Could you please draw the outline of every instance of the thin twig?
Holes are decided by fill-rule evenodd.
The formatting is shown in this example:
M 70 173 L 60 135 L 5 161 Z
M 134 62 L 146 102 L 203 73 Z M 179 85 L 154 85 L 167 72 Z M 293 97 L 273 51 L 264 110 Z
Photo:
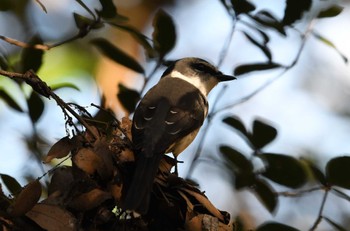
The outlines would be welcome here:
M 304 194 L 304 193 L 308 193 L 320 190 L 325 190 L 325 188 L 323 187 L 316 187 L 308 189 L 295 192 L 283 191 L 285 192 L 278 192 L 275 194 L 279 196 L 290 197 L 298 197 Z
M 313 225 L 309 230 L 310 231 L 315 231 L 318 225 L 319 225 L 323 218 L 323 212 L 326 201 L 328 194 L 329 190 L 325 190 L 325 191 L 322 201 L 318 215 L 318 216 Z

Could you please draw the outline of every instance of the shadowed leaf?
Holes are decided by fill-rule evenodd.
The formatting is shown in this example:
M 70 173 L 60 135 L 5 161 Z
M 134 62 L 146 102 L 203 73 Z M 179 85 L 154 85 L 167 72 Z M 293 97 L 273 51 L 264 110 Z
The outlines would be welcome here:
M 242 173 L 237 173 L 233 176 L 235 176 L 235 187 L 237 190 L 242 189 L 248 187 L 250 187 L 249 188 L 254 186 L 256 181 L 256 175 L 253 173 L 244 172 Z
M 8 209 L 9 214 L 12 216 L 16 217 L 21 216 L 25 214 L 30 210 L 31 210 L 36 203 L 37 203 L 40 198 L 42 190 L 40 182 L 38 180 L 34 180 L 36 181 L 31 182 L 25 186 L 21 192 L 19 193 L 14 202 Z
M 133 58 L 127 54 L 123 51 L 116 47 L 108 41 L 102 38 L 92 39 L 91 43 L 98 48 L 101 52 L 103 54 L 107 57 L 116 62 L 139 73 L 144 73 L 144 70 L 142 66 Z
M 119 84 L 118 86 L 119 90 L 117 96 L 119 100 L 125 109 L 130 113 L 131 113 L 135 110 L 137 102 L 140 100 L 140 93 L 123 85 L 124 84 Z
M 231 0 L 231 3 L 233 7 L 234 12 L 235 10 L 236 15 L 238 15 L 242 13 L 247 13 L 251 11 L 255 10 L 255 6 L 252 3 L 245 0 Z
M 0 89 L 0 99 L 4 100 L 6 104 L 12 108 L 13 109 L 19 112 L 23 112 L 23 111 L 19 105 L 18 106 L 17 102 L 12 99 L 12 97 L 7 94 L 7 92 L 2 89 Z
M 268 59 L 270 62 L 272 59 L 272 55 L 269 48 L 266 46 L 261 44 L 251 36 L 248 33 L 244 32 L 243 33 L 249 41 L 260 49 Z
M 1 56 L 0 57 L 0 68 L 3 70 L 7 70 L 8 68 L 8 63 L 5 57 Z
M 86 30 L 86 28 L 94 23 L 94 20 L 93 20 L 89 18 L 76 13 L 73 13 L 73 15 L 77 28 L 81 30 Z
M 44 110 L 44 104 L 43 100 L 37 93 L 33 91 L 27 101 L 29 111 L 29 115 L 33 123 L 35 123 L 38 121 L 42 114 Z
M 338 5 L 334 5 L 322 11 L 318 14 L 317 18 L 321 18 L 334 17 L 338 15 L 343 11 L 344 7 Z
M 308 160 L 304 159 L 303 160 L 311 171 L 312 175 L 313 178 L 320 183 L 325 186 L 327 185 L 327 181 L 325 175 L 315 164 Z
M 154 31 L 152 35 L 154 43 L 154 47 L 155 49 L 158 53 L 160 57 L 161 61 L 165 56 L 167 54 L 172 50 L 175 45 L 176 39 L 176 34 L 175 27 L 174 23 L 172 19 L 164 10 L 160 9 L 161 10 L 158 10 L 154 18 L 153 23 Z
M 251 172 L 253 171 L 253 167 L 252 164 L 243 154 L 236 150 L 230 147 L 226 146 L 221 146 L 220 148 L 220 152 L 222 153 L 226 160 L 228 160 L 231 165 L 233 165 L 233 170 L 236 172 Z
M 227 117 L 223 119 L 223 122 L 235 129 L 236 129 L 242 133 L 243 135 L 247 136 L 248 133 L 243 123 L 238 117 L 234 116 L 229 116 L 231 117 Z
M 262 121 L 258 120 L 254 120 L 253 125 L 253 131 L 251 136 L 250 139 L 251 142 L 256 149 L 260 149 L 264 147 L 266 145 L 271 142 L 276 138 L 277 134 L 277 129 L 276 129 L 270 125 L 269 125 Z
M 22 189 L 21 185 L 20 185 L 16 179 L 11 176 L 10 176 L 6 174 L 0 174 L 1 179 L 6 187 L 12 195 L 17 195 Z
M 255 71 L 260 71 L 273 69 L 281 67 L 283 67 L 279 64 L 271 62 L 266 62 L 268 63 L 259 63 L 247 64 L 241 65 L 235 68 L 234 73 L 234 75 L 241 75 L 249 73 Z
M 280 223 L 274 222 L 267 222 L 259 226 L 256 230 L 257 231 L 299 231 L 299 230 L 294 228 L 290 226 L 285 225 Z
M 42 50 L 31 48 L 24 48 L 22 52 L 20 62 L 21 72 L 25 72 L 29 70 L 33 70 L 34 72 L 38 71 L 42 64 L 42 60 L 44 52 Z M 42 44 L 44 44 L 43 43 L 42 39 L 38 36 L 34 36 L 28 43 L 29 45 Z
M 117 10 L 112 0 L 99 0 L 102 6 L 102 10 L 97 12 L 99 13 L 99 14 L 102 18 L 109 19 L 114 18 L 117 14 Z
M 13 0 L 1 0 L 0 3 L 0 11 L 6 11 L 11 10 L 14 5 Z
M 286 36 L 286 31 L 285 33 L 284 25 L 271 13 L 267 11 L 263 10 L 262 10 L 258 12 L 253 16 L 250 17 L 262 26 L 273 29 L 279 32 L 281 35 Z
M 300 162 L 296 159 L 290 156 L 279 154 L 268 153 L 264 153 L 258 156 L 264 161 L 266 165 L 265 170 L 262 175 L 275 182 L 282 185 L 293 188 L 297 188 L 303 185 L 306 181 L 307 177 L 304 169 Z
M 87 211 L 97 207 L 97 206 L 101 205 L 101 203 L 109 199 L 112 197 L 110 193 L 97 188 L 95 188 L 91 190 L 91 191 L 83 193 L 80 195 L 74 198 L 68 206 L 72 208 L 79 211 Z
M 255 193 L 256 196 L 260 199 L 263 204 L 267 209 L 270 213 L 273 213 L 275 210 L 277 206 L 278 202 L 277 197 L 274 191 L 270 185 L 266 182 L 260 179 L 258 180 L 256 180 L 255 184 L 252 188 Z
M 326 168 L 326 175 L 329 182 L 330 183 L 334 185 L 348 189 L 350 189 L 350 177 L 349 179 L 350 173 L 350 157 L 348 156 L 340 156 L 342 157 L 337 157 L 332 159 L 327 163 Z
M 78 230 L 77 220 L 71 213 L 66 210 L 55 205 L 43 204 L 37 204 L 25 215 L 36 223 L 41 227 L 46 230 L 55 230 L 74 231 Z
M 285 7 L 284 17 L 282 21 L 284 25 L 290 25 L 294 23 L 296 21 L 300 19 L 301 19 L 302 15 L 304 12 L 309 10 L 311 6 L 312 0 L 287 0 L 286 3 L 286 9 Z
M 75 142 L 76 140 L 77 139 L 73 140 L 72 140 L 68 136 L 64 137 L 58 141 L 52 146 L 48 152 L 47 156 L 45 158 L 44 163 L 49 163 L 52 159 L 57 158 L 61 158 L 65 157 L 75 148 L 79 145 L 79 144 Z

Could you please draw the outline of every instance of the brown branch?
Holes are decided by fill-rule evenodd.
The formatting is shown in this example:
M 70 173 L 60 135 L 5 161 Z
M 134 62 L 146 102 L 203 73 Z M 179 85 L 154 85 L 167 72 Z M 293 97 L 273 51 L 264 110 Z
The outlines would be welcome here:
M 0 70 L 0 75 L 2 75 L 11 79 L 24 81 L 29 85 L 31 86 L 34 91 L 43 96 L 47 98 L 48 98 L 52 97 L 60 107 L 64 110 L 66 110 L 76 118 L 87 130 L 96 140 L 98 138 L 93 130 L 79 114 L 78 114 L 66 103 L 57 95 L 53 92 L 49 86 L 43 81 L 31 70 L 28 71 L 23 74 L 21 73 L 10 72 L 2 70 Z

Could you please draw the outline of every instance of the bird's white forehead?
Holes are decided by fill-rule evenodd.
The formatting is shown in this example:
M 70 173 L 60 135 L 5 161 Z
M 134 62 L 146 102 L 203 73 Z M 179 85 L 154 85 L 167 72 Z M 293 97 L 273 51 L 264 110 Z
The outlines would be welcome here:
M 170 75 L 170 76 L 174 78 L 178 78 L 183 80 L 191 84 L 202 92 L 205 96 L 208 95 L 209 92 L 207 90 L 205 84 L 198 75 L 194 74 L 190 76 L 187 76 L 175 70 L 173 70 Z

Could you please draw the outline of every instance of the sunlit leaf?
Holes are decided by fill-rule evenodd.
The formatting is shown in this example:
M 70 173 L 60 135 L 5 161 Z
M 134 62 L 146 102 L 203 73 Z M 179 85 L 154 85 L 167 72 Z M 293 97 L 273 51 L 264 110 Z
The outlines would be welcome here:
M 246 32 L 243 32 L 243 33 L 249 41 L 260 49 L 265 55 L 268 59 L 270 62 L 272 59 L 272 55 L 269 48 L 266 46 L 262 44 L 261 44 L 250 35 Z
M 256 180 L 255 185 L 252 187 L 251 187 L 255 194 L 260 200 L 270 213 L 272 213 L 274 212 L 276 208 L 278 203 L 278 199 L 272 187 L 266 182 L 260 179 L 258 180 Z
M 122 84 L 118 84 L 118 88 L 119 90 L 117 96 L 123 107 L 130 113 L 131 113 L 135 110 L 137 102 L 140 100 L 140 94 L 139 92 L 134 90 L 127 87 Z
M 13 98 L 7 94 L 7 92 L 2 89 L 0 89 L 0 99 L 4 100 L 6 104 L 12 108 L 13 109 L 19 112 L 23 112 L 22 108 L 19 106 L 15 100 L 13 100 Z
M 34 180 L 36 181 L 31 182 L 25 186 L 15 199 L 14 203 L 10 205 L 8 209 L 8 213 L 12 216 L 16 217 L 24 215 L 26 213 L 33 208 L 33 206 L 37 203 L 40 198 L 42 190 L 40 182 L 38 180 Z
M 142 66 L 133 58 L 112 44 L 108 41 L 102 38 L 96 38 L 91 41 L 92 44 L 98 48 L 101 52 L 103 54 L 107 57 L 116 62 L 139 73 L 144 73 L 144 70 Z
M 44 104 L 43 100 L 37 93 L 33 91 L 27 101 L 29 111 L 29 115 L 33 123 L 35 123 L 38 121 L 42 114 L 44 110 Z
M 229 161 L 229 163 L 233 165 L 233 170 L 236 172 L 252 172 L 253 170 L 253 166 L 252 164 L 243 154 L 236 150 L 230 147 L 226 146 L 220 146 L 220 151 L 223 155 L 225 159 Z
M 331 41 L 318 33 L 314 31 L 312 33 L 315 38 L 316 38 L 320 41 L 327 45 L 328 46 L 332 48 L 341 56 L 345 63 L 349 62 L 348 61 L 348 59 L 344 54 L 343 55 L 340 51 Z
M 102 6 L 102 10 L 98 12 L 101 17 L 104 18 L 108 19 L 113 18 L 117 15 L 117 10 L 112 0 L 99 0 Z
M 340 157 L 336 157 L 327 162 L 326 169 L 326 175 L 329 182 L 330 183 L 334 185 L 348 189 L 350 189 L 350 156 L 342 156 Z
M 224 124 L 225 123 L 233 128 L 238 130 L 239 131 L 244 135 L 247 136 L 248 134 L 247 130 L 244 125 L 242 121 L 236 116 L 230 116 L 223 119 Z
M 42 61 L 43 55 L 44 54 L 43 50 L 31 48 L 24 48 L 22 52 L 20 61 L 21 71 L 25 72 L 29 70 L 34 70 L 32 71 L 37 72 L 41 66 L 42 65 Z M 43 42 L 42 40 L 39 36 L 35 36 L 27 43 L 31 45 L 40 44 L 44 43 Z
M 275 222 L 267 222 L 259 226 L 256 230 L 257 231 L 299 231 L 299 230 L 287 225 Z
M 293 188 L 297 188 L 301 186 L 306 182 L 307 178 L 306 173 L 303 167 L 299 161 L 293 157 L 281 154 L 267 153 L 262 154 L 257 156 L 263 160 L 266 165 L 265 170 L 262 175 L 275 182 L 282 185 Z
M 6 187 L 12 195 L 17 195 L 22 189 L 21 185 L 20 185 L 16 179 L 11 176 L 10 176 L 6 174 L 0 174 L 1 179 Z
M 260 120 L 254 120 L 253 125 L 253 131 L 251 136 L 250 139 L 251 142 L 256 149 L 260 149 L 271 142 L 276 138 L 277 134 L 277 129 L 270 125 Z
M 249 2 L 245 0 L 231 0 L 231 3 L 233 7 L 234 12 L 235 10 L 236 15 L 238 15 L 242 13 L 247 13 L 252 11 L 255 10 L 255 5 L 250 2 Z
M 152 35 L 154 43 L 154 47 L 155 49 L 158 53 L 160 57 L 161 61 L 165 56 L 167 54 L 174 48 L 176 40 L 176 36 L 175 25 L 172 19 L 169 14 L 167 14 L 164 10 L 160 9 L 161 10 L 158 10 L 153 20 L 153 23 L 154 31 Z
M 300 19 L 301 19 L 303 13 L 306 11 L 310 10 L 312 0 L 287 0 L 286 2 L 286 6 L 284 14 L 284 17 L 282 21 L 284 25 L 290 25 L 294 23 L 296 21 Z
M 279 64 L 271 62 L 266 62 L 268 63 L 259 63 L 247 64 L 241 65 L 235 68 L 234 73 L 234 75 L 241 75 L 249 73 L 255 71 L 261 71 L 273 69 L 281 67 L 283 67 Z
M 340 231 L 346 231 L 349 229 L 346 229 L 338 224 L 332 220 L 325 216 L 323 216 L 323 219 L 327 221 L 334 229 L 335 227 L 335 230 Z
M 318 14 L 317 18 L 321 18 L 334 17 L 338 15 L 343 11 L 344 7 L 337 5 L 332 5 L 332 6 L 322 11 Z

